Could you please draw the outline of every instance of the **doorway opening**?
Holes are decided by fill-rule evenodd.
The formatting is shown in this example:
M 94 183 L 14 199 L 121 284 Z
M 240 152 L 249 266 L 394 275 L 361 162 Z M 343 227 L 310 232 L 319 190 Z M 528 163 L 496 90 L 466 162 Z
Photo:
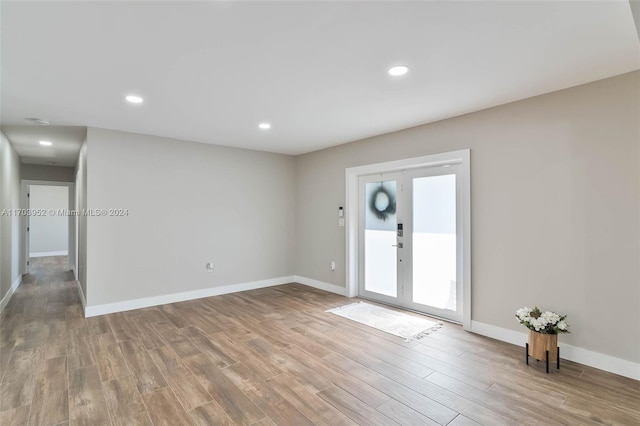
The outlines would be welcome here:
M 35 259 L 39 259 L 41 264 L 43 259 L 52 258 L 59 264 L 64 257 L 65 268 L 75 271 L 76 259 L 76 231 L 75 198 L 74 183 L 59 182 L 22 180 L 23 205 L 25 210 L 22 227 L 23 232 L 24 250 L 22 256 L 23 273 L 28 273 Z
M 68 209 L 68 189 L 62 186 L 30 185 L 28 189 L 29 209 L 32 214 L 28 216 L 29 224 L 28 236 L 29 254 L 30 259 L 35 257 L 68 256 L 69 241 L 68 236 L 68 221 L 65 213 Z

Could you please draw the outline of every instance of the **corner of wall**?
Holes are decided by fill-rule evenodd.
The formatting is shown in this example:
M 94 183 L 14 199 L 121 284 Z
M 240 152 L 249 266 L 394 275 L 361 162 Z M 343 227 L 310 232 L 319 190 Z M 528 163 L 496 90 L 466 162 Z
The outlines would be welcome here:
M 0 233 L 2 237 L 0 241 L 0 272 L 0 298 L 0 310 L 6 306 L 21 281 L 21 267 L 20 263 L 22 247 L 21 231 L 22 217 L 17 215 L 2 215 L 0 219 Z M 5 134 L 0 132 L 0 161 L 1 165 L 0 188 L 0 209 L 19 209 L 21 205 L 21 186 L 20 173 L 21 165 L 20 158 Z
M 0 301 L 0 313 L 3 311 L 8 304 L 11 298 L 19 286 L 22 282 L 22 275 L 19 275 L 14 281 L 9 289 L 4 296 Z

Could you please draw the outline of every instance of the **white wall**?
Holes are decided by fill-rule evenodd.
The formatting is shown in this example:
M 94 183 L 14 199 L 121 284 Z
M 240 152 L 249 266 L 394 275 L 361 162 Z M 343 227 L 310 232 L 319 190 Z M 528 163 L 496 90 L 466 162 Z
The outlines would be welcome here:
M 84 304 L 86 303 L 87 285 L 87 218 L 83 215 L 78 215 L 73 225 L 77 236 L 76 241 L 75 270 L 76 278 L 80 286 L 81 293 L 81 298 Z M 86 210 L 87 206 L 87 142 L 86 135 L 81 147 L 75 171 L 75 210 L 80 211 Z
M 345 201 L 345 168 L 462 149 L 471 148 L 472 246 L 472 320 L 513 331 L 525 331 L 514 319 L 515 308 L 535 305 L 567 314 L 573 333 L 561 336 L 561 341 L 577 347 L 638 363 L 640 359 L 640 161 L 640 71 L 466 115 L 299 156 L 296 161 L 296 275 L 340 286 L 345 286 L 345 229 L 337 226 L 336 211 Z M 335 273 L 327 268 L 330 260 L 338 261 Z
M 29 185 L 30 200 L 29 204 L 31 211 L 46 211 L 46 215 L 34 215 L 29 218 L 29 230 L 30 243 L 29 248 L 31 257 L 58 255 L 67 255 L 69 250 L 69 219 L 67 215 L 57 214 L 61 210 L 69 210 L 69 190 L 67 186 Z M 52 209 L 55 213 L 51 213 Z
M 26 180 L 44 181 L 67 182 L 74 182 L 75 178 L 75 171 L 73 167 L 54 166 L 27 164 L 21 164 L 21 179 Z
M 20 229 L 22 221 L 20 216 L 5 214 L 0 214 L 0 311 L 5 307 L 21 279 L 20 266 L 20 254 L 22 247 L 20 240 Z M 20 208 L 20 158 L 4 134 L 0 132 L 0 211 Z
M 294 158 L 289 156 L 181 141 L 166 138 L 89 128 L 87 136 L 87 208 L 92 209 L 128 209 L 128 215 L 123 217 L 87 217 L 87 306 L 91 307 L 118 302 L 292 276 L 293 271 L 295 214 L 295 191 Z M 210 260 L 215 264 L 215 272 L 208 273 L 205 266 Z

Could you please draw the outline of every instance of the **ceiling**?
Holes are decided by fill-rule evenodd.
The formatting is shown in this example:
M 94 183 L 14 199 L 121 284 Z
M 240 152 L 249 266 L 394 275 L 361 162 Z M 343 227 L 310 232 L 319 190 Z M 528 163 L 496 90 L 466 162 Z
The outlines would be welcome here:
M 539 1 L 345 2 L 262 1 L 184 2 L 2 2 L 2 102 L 1 115 L 3 130 L 28 161 L 41 161 L 53 151 L 60 164 L 72 161 L 63 151 L 63 140 L 75 143 L 76 152 L 84 134 L 76 127 L 93 126 L 287 154 L 299 154 L 450 117 L 640 69 L 640 45 L 628 1 L 568 2 Z M 411 71 L 403 77 L 388 76 L 387 69 L 395 64 L 407 64 Z M 47 151 L 36 145 L 39 137 L 55 138 L 58 134 L 62 139 Z M 143 104 L 133 105 L 123 100 L 128 93 L 143 96 Z M 27 116 L 49 120 L 52 126 L 29 124 Z M 272 124 L 269 130 L 257 129 L 263 120 Z
M 74 167 L 77 161 L 80 146 L 86 134 L 86 128 L 75 126 L 49 126 L 27 125 L 7 125 L 2 127 L 2 130 L 12 143 L 13 147 L 21 158 L 22 163 Z M 51 142 L 52 146 L 40 146 L 39 141 L 46 141 Z

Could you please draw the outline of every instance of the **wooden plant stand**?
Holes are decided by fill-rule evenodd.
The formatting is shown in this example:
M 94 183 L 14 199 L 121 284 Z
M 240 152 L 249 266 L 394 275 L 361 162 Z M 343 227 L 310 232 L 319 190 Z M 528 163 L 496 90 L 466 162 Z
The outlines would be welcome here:
M 549 373 L 549 363 L 555 361 L 558 370 L 560 367 L 560 349 L 557 344 L 557 334 L 544 334 L 529 330 L 528 341 L 525 346 L 526 364 L 529 365 L 529 357 L 532 357 L 539 361 L 546 361 L 546 373 Z

